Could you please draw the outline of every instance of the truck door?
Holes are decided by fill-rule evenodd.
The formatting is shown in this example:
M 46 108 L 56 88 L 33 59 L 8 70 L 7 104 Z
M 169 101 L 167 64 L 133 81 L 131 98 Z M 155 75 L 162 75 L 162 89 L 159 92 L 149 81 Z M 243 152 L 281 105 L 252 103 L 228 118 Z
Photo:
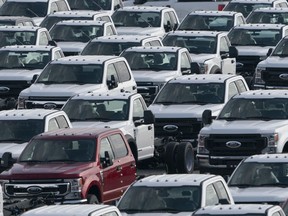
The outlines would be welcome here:
M 154 153 L 154 125 L 152 124 L 146 124 L 143 122 L 144 114 L 144 104 L 145 102 L 139 98 L 135 98 L 137 99 L 134 99 L 132 108 L 133 110 L 133 119 L 135 126 L 134 133 L 138 151 L 138 159 L 150 158 L 153 157 Z
M 236 59 L 234 58 L 230 58 L 229 55 L 229 43 L 226 37 L 221 37 L 220 40 L 220 49 L 221 61 L 221 65 L 222 73 L 225 74 L 236 74 Z

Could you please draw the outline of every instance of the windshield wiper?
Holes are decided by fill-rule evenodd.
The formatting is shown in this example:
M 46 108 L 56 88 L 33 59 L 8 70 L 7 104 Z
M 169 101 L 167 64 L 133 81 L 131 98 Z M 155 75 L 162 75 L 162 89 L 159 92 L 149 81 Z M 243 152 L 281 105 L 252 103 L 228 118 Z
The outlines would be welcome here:
M 26 140 L 13 138 L 9 138 L 11 139 L 4 139 L 0 140 L 0 142 L 13 141 L 20 142 L 24 141 L 25 142 L 29 142 Z
M 161 102 L 156 101 L 154 104 L 161 104 L 165 105 L 178 104 L 178 102 L 174 101 L 161 101 L 163 102 L 159 101 Z
M 55 159 L 51 160 L 47 160 L 44 162 L 77 162 L 77 161 L 69 159 Z
M 247 118 L 239 117 L 221 117 L 217 119 L 222 120 L 231 121 L 236 120 L 244 120 Z
M 59 84 L 59 82 L 55 81 L 39 81 L 35 83 L 37 83 L 48 84 L 46 85 L 53 84 Z
M 33 14 L 35 17 L 39 17 L 37 13 L 36 13 L 32 10 L 30 8 L 26 8 L 26 10 Z
M 268 184 L 267 182 L 266 184 L 262 184 L 256 185 L 261 187 L 264 186 L 271 186 L 276 187 L 274 186 L 286 188 L 288 185 L 288 184 L 282 183 L 270 183 Z
M 256 185 L 246 184 L 232 184 L 228 185 L 231 186 L 241 188 L 245 188 L 253 186 L 254 186 Z
M 271 118 L 260 116 L 247 116 L 249 117 L 245 117 L 245 119 L 254 119 L 266 121 L 273 120 Z
M 94 0 L 92 2 L 101 10 L 105 10 Z
M 42 163 L 45 161 L 41 160 L 21 160 L 18 162 L 26 162 L 29 163 L 27 162 L 32 163 Z

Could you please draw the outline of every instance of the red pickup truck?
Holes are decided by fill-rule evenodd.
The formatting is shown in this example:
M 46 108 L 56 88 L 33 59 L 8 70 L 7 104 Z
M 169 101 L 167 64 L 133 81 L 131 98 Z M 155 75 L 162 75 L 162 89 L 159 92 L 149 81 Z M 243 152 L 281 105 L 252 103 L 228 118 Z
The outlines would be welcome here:
M 57 203 L 109 203 L 119 199 L 129 185 L 135 181 L 136 177 L 136 169 L 135 160 L 123 133 L 118 129 L 73 128 L 69 129 L 61 129 L 56 131 L 43 133 L 34 137 L 25 148 L 15 164 L 10 168 L 0 174 L 0 180 L 3 186 L 4 196 L 8 200 L 13 202 L 18 200 L 36 197 L 42 197 L 46 201 Z M 10 153 L 4 153 L 2 164 L 8 166 L 13 160 Z

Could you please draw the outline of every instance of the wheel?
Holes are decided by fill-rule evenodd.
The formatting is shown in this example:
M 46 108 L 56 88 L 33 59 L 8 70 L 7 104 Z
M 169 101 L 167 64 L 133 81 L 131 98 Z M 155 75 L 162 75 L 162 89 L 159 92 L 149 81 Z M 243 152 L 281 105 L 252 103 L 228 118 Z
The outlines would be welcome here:
M 194 153 L 193 148 L 191 143 L 187 142 L 183 143 L 181 143 L 178 145 L 177 152 L 176 156 L 177 166 L 178 173 L 193 173 L 194 169 L 194 162 L 195 164 L 194 157 Z
M 167 145 L 165 153 L 165 159 L 166 169 L 168 174 L 172 174 L 177 173 L 176 163 L 176 159 L 175 157 L 176 153 L 176 149 L 179 143 L 177 142 L 169 142 Z
M 99 204 L 99 201 L 96 195 L 92 194 L 88 194 L 87 197 L 87 204 Z

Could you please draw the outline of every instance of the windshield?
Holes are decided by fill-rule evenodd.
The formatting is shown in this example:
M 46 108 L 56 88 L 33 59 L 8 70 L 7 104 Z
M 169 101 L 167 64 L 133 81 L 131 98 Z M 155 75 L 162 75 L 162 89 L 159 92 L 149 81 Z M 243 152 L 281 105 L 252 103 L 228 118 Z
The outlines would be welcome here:
M 72 26 L 66 25 L 55 25 L 49 32 L 53 40 L 57 42 L 65 41 L 67 42 L 71 41 L 88 43 L 87 42 L 90 40 L 96 37 L 103 36 L 104 32 L 104 28 L 103 26 L 87 25 L 82 26 L 70 25 Z
M 271 56 L 275 56 L 286 57 L 288 56 L 288 40 L 287 38 L 282 40 L 281 40 L 277 46 L 275 48 L 272 54 L 271 55 Z
M 153 104 L 210 104 L 208 103 L 216 104 L 223 103 L 225 95 L 225 85 L 221 83 L 167 83 L 162 89 L 159 93 L 155 100 Z
M 237 46 L 275 46 L 279 41 L 282 37 L 282 34 L 281 29 L 247 29 L 235 28 L 230 31 L 228 35 L 232 45 Z
M 171 35 L 167 35 L 163 40 L 164 47 L 165 46 L 173 46 L 184 47 L 188 49 L 190 54 L 191 53 L 196 54 L 203 53 L 212 54 L 216 53 L 217 43 L 217 38 L 215 37 L 201 36 L 183 36 Z
M 281 24 L 288 24 L 288 14 L 287 12 L 283 13 L 277 12 L 273 13 L 271 10 L 269 13 L 265 12 L 254 12 L 249 15 L 246 20 L 247 23 L 264 23 Z
M 43 21 L 42 21 L 40 25 L 41 27 L 45 27 L 46 29 L 50 30 L 53 25 L 61 21 L 66 20 L 76 20 L 74 19 L 81 20 L 91 20 L 91 16 L 90 18 L 88 17 L 79 17 L 81 16 L 75 17 L 60 17 L 50 16 L 46 16 Z
M 108 43 L 102 42 L 90 42 L 90 43 L 86 45 L 81 54 L 82 55 L 120 55 L 121 52 L 126 49 L 130 47 L 137 46 L 141 46 L 141 43 L 129 42 L 125 42 L 123 43 L 120 41 L 116 43 L 106 42 Z
M 127 120 L 129 116 L 129 105 L 127 100 L 120 100 L 114 99 L 112 100 L 69 100 L 62 109 L 66 112 L 71 122 L 78 121 L 93 121 L 97 122 L 102 121 L 120 121 Z
M 254 3 L 256 4 L 250 3 L 243 3 L 231 2 L 227 4 L 227 6 L 223 9 L 226 11 L 234 11 L 242 13 L 244 17 L 247 17 L 250 12 L 257 8 L 272 7 L 273 7 L 273 4 L 271 3 Z
M 234 25 L 234 17 L 232 16 L 225 16 L 201 15 L 196 15 L 192 14 L 194 15 L 189 15 L 185 17 L 185 18 L 181 23 L 178 29 L 179 30 L 203 30 L 222 31 L 229 31 Z
M 271 185 L 272 186 L 277 186 L 275 185 L 286 187 L 288 186 L 288 165 L 286 162 L 278 163 L 243 162 L 238 166 L 228 183 L 229 186 L 250 187 L 255 187 Z
M 159 12 L 143 12 L 123 11 L 115 11 L 112 16 L 112 19 L 115 25 L 115 26 L 134 27 L 160 27 L 161 25 L 161 13 Z
M 269 98 L 265 99 L 253 98 L 231 98 L 228 102 L 224 107 L 220 113 L 217 119 L 232 120 L 237 119 L 242 120 L 251 119 L 266 120 L 281 119 L 286 120 L 287 118 L 288 99 L 284 98 Z
M 103 10 L 111 10 L 111 4 L 112 0 L 68 0 L 68 2 L 70 6 L 71 10 L 92 10 L 96 11 Z
M 132 70 L 144 70 L 155 71 L 155 72 L 163 70 L 177 70 L 177 62 L 178 56 L 176 52 L 137 52 L 129 51 L 125 52 L 125 51 L 120 55 L 124 57 L 125 57 L 129 64 Z
M 27 2 L 18 1 L 12 2 L 10 2 L 6 1 L 0 8 L 0 16 L 16 16 L 35 17 L 44 17 L 47 15 L 48 11 L 48 1 L 46 2 L 33 2 L 35 1 Z
M 48 64 L 42 72 L 37 80 L 37 83 L 52 84 L 80 84 L 78 85 L 85 84 L 98 84 L 102 83 L 103 75 L 103 70 L 102 65 L 94 65 L 92 64 L 86 65 L 64 64 Z
M 40 139 L 35 139 L 31 141 L 23 151 L 19 158 L 19 162 L 50 162 L 57 161 L 57 162 L 61 161 L 66 162 L 66 161 L 77 162 L 84 162 L 95 161 L 96 145 L 95 139 L 64 139 L 56 139 L 54 138 L 50 140 Z
M 0 47 L 14 45 L 36 45 L 36 32 L 32 31 L 0 31 Z
M 43 69 L 46 65 L 51 59 L 51 53 L 47 51 L 1 51 L 0 49 L 0 69 L 10 69 L 15 68 L 28 69 Z
M 201 207 L 201 197 L 200 187 L 192 186 L 183 186 L 159 187 L 132 186 L 128 190 L 124 195 L 117 206 L 121 212 L 125 212 L 129 214 L 141 212 L 192 212 Z
M 0 142 L 21 142 L 19 143 L 27 142 L 33 137 L 38 134 L 42 133 L 44 130 L 44 121 L 42 120 L 37 120 L 32 119 L 28 120 L 0 120 L 0 126 L 1 130 L 0 137 Z

